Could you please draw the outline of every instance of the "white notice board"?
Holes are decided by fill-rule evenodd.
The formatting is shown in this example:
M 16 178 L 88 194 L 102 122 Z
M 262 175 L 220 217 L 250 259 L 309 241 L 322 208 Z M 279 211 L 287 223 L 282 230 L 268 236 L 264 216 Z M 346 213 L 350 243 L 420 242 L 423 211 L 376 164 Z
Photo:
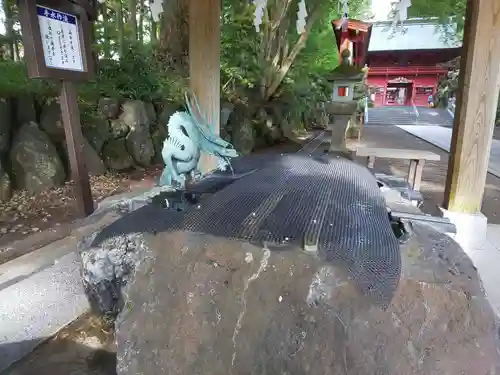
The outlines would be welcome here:
M 77 71 L 83 72 L 84 68 L 79 34 L 78 21 L 76 16 L 41 6 L 37 5 L 37 12 L 42 41 L 45 63 L 48 68 Z

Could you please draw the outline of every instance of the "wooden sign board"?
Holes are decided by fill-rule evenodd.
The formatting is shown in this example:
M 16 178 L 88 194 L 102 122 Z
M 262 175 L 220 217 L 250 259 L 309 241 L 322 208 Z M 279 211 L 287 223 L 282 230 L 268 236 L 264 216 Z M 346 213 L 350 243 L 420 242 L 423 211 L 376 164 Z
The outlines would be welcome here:
M 72 180 L 75 181 L 77 206 L 81 216 L 89 215 L 94 211 L 94 206 L 85 159 L 84 140 L 82 133 L 77 96 L 73 81 L 88 81 L 94 77 L 94 66 L 91 48 L 91 33 L 90 20 L 95 19 L 94 9 L 87 0 L 19 0 L 20 19 L 28 71 L 30 78 L 42 78 L 61 81 L 61 91 L 60 100 L 62 121 L 64 125 L 65 137 L 72 176 Z
M 85 81 L 93 79 L 95 75 L 93 58 L 91 48 L 91 29 L 90 20 L 93 14 L 89 14 L 87 7 L 83 6 L 89 4 L 87 0 L 81 0 L 82 7 L 68 0 L 19 0 L 20 18 L 29 77 L 73 81 Z

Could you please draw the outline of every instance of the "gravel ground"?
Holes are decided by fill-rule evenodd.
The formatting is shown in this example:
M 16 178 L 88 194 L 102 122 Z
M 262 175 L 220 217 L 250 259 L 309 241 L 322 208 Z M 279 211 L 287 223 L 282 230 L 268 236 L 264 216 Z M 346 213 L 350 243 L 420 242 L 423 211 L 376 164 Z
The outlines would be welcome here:
M 68 182 L 65 186 L 48 190 L 32 196 L 25 191 L 15 191 L 10 201 L 0 202 L 0 248 L 14 241 L 25 238 L 31 234 L 58 227 L 71 222 L 78 218 L 76 203 L 74 196 L 74 186 L 73 182 Z M 110 196 L 128 191 L 140 185 L 151 185 L 154 179 L 160 172 L 158 168 L 151 168 L 143 171 L 136 171 L 127 174 L 109 173 L 105 175 L 91 178 L 90 183 L 94 200 L 97 203 Z

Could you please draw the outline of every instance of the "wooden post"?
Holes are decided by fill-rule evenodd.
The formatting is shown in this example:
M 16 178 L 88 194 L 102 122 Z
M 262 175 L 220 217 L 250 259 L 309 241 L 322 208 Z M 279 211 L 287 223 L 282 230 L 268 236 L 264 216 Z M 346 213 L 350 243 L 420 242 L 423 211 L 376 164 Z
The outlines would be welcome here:
M 81 217 L 85 217 L 93 213 L 94 208 L 88 173 L 84 159 L 85 158 L 84 141 L 81 129 L 80 116 L 77 98 L 77 94 L 73 83 L 68 81 L 62 81 L 60 100 L 61 111 L 64 128 L 72 180 L 75 182 L 77 208 Z
M 445 191 L 444 208 L 452 212 L 471 213 L 480 213 L 484 191 L 494 127 L 494 123 L 500 85 L 500 0 L 468 0 L 464 34 L 464 40 L 459 79 L 459 85 L 460 89 L 457 96 L 457 104 L 454 121 L 449 164 Z
M 214 125 L 214 129 L 219 135 L 220 119 L 220 26 L 221 0 L 189 0 L 189 51 L 190 85 L 191 90 L 196 96 L 203 114 Z M 208 155 L 202 154 L 200 161 L 200 169 L 203 174 L 216 168 L 216 160 Z

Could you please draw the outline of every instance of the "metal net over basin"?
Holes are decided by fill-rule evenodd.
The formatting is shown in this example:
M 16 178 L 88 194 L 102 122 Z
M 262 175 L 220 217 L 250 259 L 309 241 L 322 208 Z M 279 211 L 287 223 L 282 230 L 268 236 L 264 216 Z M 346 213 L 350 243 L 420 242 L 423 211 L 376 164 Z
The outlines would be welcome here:
M 383 305 L 388 304 L 399 282 L 401 263 L 398 241 L 391 228 L 385 202 L 374 177 L 366 168 L 342 157 L 299 154 L 268 157 L 266 163 L 259 159 L 245 158 L 235 163 L 236 173 L 242 172 L 242 177 L 229 182 L 215 193 L 205 194 L 196 203 L 186 205 L 184 209 L 166 209 L 157 204 L 149 204 L 127 215 L 107 228 L 97 236 L 96 241 L 123 233 L 140 232 L 155 233 L 176 230 L 183 230 L 241 240 L 267 247 L 272 251 L 285 251 L 291 248 L 301 247 L 313 250 L 315 254 L 324 260 L 344 265 L 364 293 Z M 211 177 L 221 180 L 231 178 L 231 174 L 218 173 Z M 199 191 L 203 184 L 208 188 L 207 182 L 202 181 L 192 188 Z M 254 169 L 254 173 L 244 173 Z

